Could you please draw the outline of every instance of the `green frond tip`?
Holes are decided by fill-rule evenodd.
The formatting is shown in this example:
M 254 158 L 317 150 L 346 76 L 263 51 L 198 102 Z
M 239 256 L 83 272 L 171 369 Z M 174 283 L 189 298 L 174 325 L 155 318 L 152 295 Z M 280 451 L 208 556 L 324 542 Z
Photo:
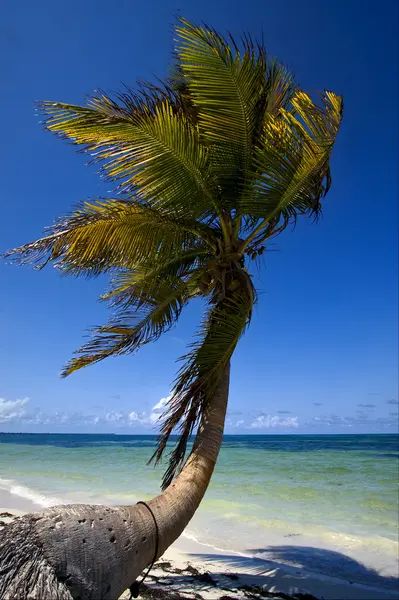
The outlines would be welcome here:
M 187 283 L 182 279 L 176 276 L 148 282 L 139 282 L 131 287 L 129 308 L 123 307 L 115 318 L 107 325 L 99 327 L 94 330 L 95 337 L 76 352 L 77 357 L 72 359 L 62 371 L 61 376 L 65 377 L 82 368 L 100 361 L 113 355 L 133 353 L 146 344 L 156 340 L 176 323 L 189 296 Z

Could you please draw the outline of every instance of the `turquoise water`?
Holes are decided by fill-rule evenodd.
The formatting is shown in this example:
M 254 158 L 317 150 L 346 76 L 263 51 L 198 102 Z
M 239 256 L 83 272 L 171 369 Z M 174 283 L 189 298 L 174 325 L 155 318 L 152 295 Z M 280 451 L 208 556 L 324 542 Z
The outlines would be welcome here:
M 211 485 L 197 514 L 184 534 L 206 545 L 268 559 L 282 546 L 316 548 L 335 553 L 389 575 L 397 574 L 398 538 L 398 435 L 280 436 L 226 436 Z M 148 498 L 159 492 L 162 469 L 145 466 L 155 444 L 154 436 L 19 434 L 0 434 L 0 487 L 46 506 L 62 502 L 125 504 Z

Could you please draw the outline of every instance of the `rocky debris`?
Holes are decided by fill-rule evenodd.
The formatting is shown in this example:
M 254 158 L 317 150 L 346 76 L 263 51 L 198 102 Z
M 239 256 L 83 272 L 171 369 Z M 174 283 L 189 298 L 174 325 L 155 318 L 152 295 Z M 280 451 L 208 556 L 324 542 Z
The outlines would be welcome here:
M 201 571 L 188 562 L 185 568 L 177 568 L 170 562 L 161 560 L 154 565 L 146 580 L 140 588 L 139 598 L 147 600 L 245 600 L 250 599 L 263 600 L 268 598 L 275 600 L 319 600 L 312 595 L 299 593 L 293 596 L 280 592 L 271 592 L 260 586 L 242 584 L 240 576 L 234 573 L 224 573 L 212 574 L 207 571 Z M 121 598 L 127 600 L 130 595 L 125 593 Z M 224 586 L 225 581 L 229 587 Z
M 13 521 L 16 517 L 16 516 L 8 512 L 3 512 L 1 513 L 0 514 L 0 530 L 1 530 L 8 524 Z
M 282 592 L 270 592 L 259 586 L 244 585 L 237 588 L 243 592 L 247 598 L 271 598 L 281 600 L 318 600 L 314 595 L 298 593 L 293 596 L 286 594 Z

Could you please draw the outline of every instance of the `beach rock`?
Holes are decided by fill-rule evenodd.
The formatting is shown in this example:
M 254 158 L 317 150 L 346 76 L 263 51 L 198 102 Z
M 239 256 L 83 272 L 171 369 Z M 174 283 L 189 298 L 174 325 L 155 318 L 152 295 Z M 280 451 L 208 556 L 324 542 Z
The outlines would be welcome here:
M 196 580 L 200 581 L 202 583 L 216 587 L 217 585 L 215 581 L 208 572 L 206 572 L 195 576 Z
M 168 561 L 159 561 L 155 563 L 153 568 L 156 569 L 160 569 L 164 570 L 167 569 L 171 569 L 173 568 L 171 563 Z
M 139 597 L 150 600 L 181 600 L 182 596 L 180 593 L 172 591 L 162 589 L 158 588 L 154 588 L 147 586 L 143 585 L 141 589 L 140 588 L 140 593 Z M 194 595 L 192 595 L 193 600 L 200 600 Z
M 184 570 L 184 571 L 196 576 L 200 575 L 201 574 L 199 570 L 194 567 L 191 563 L 187 563 L 187 567 Z

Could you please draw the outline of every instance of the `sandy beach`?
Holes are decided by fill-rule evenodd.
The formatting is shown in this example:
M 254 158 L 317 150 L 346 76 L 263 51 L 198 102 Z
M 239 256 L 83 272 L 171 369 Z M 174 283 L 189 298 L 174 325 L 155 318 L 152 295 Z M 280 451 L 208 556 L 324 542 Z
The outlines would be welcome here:
M 307 569 L 301 565 L 289 566 L 277 562 L 258 559 L 233 552 L 216 549 L 181 536 L 155 564 L 141 590 L 140 598 L 163 598 L 173 600 L 180 598 L 200 600 L 231 600 L 241 598 L 273 598 L 284 600 L 288 598 L 295 598 L 303 600 L 374 600 L 391 600 L 399 598 L 392 579 L 392 589 L 388 589 L 376 586 L 364 586 L 341 579 L 329 577 Z M 15 517 L 19 517 L 28 512 L 36 512 L 43 509 L 40 505 L 1 489 L 0 502 L 0 530 Z M 121 598 L 128 599 L 130 595 L 127 590 Z

